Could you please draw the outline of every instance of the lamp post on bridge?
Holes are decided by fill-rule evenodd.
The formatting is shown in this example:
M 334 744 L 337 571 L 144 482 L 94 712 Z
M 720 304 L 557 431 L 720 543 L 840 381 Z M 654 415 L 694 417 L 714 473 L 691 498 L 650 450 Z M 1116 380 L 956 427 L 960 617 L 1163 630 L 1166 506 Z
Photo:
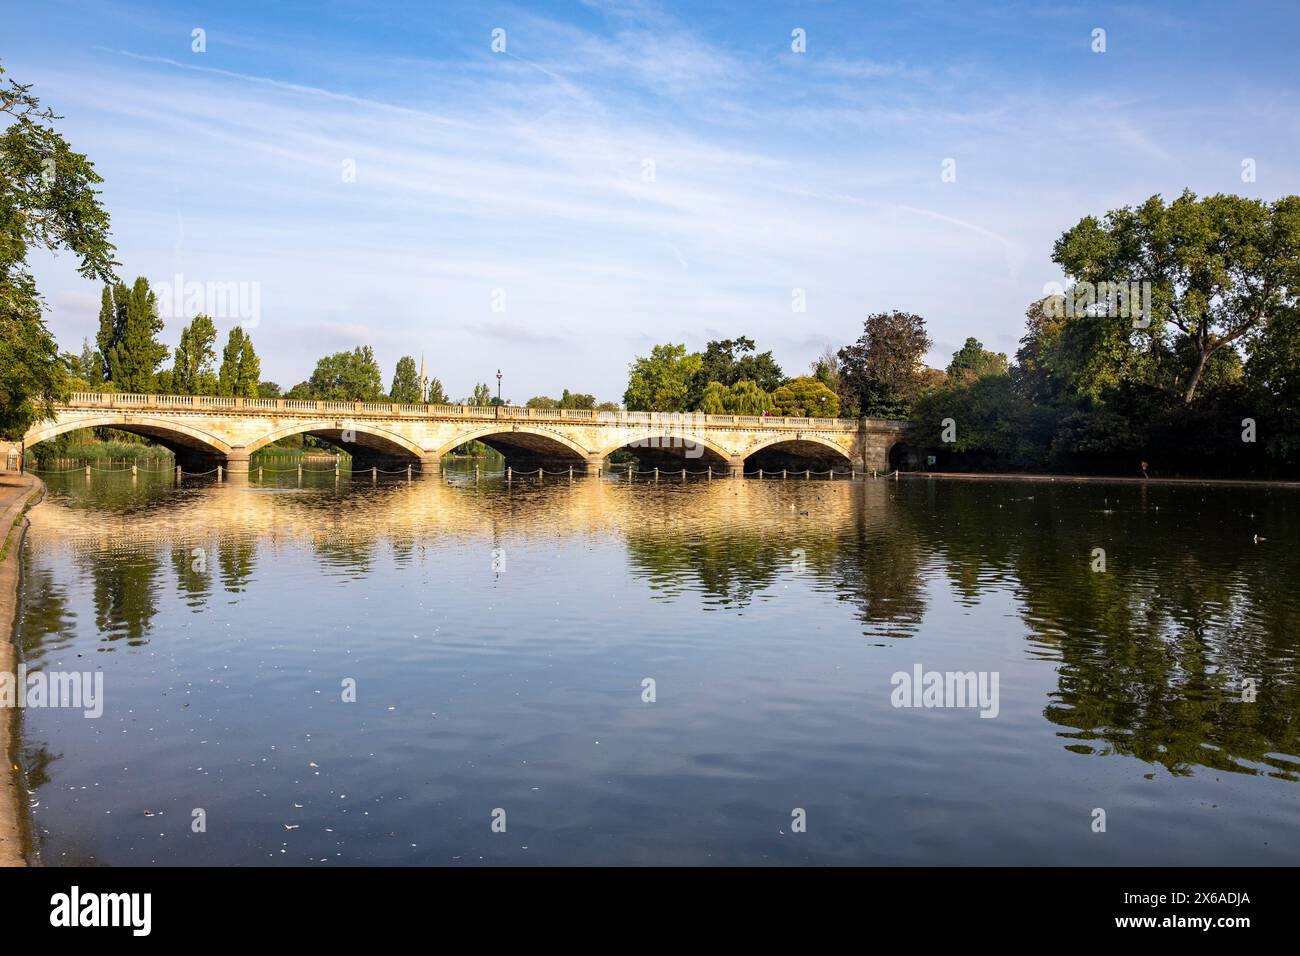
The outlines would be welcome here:
M 502 373 L 500 369 L 498 369 L 496 376 L 498 384 L 498 390 L 496 408 L 496 417 L 500 417 L 500 408 L 502 404 L 501 395 L 501 389 Z

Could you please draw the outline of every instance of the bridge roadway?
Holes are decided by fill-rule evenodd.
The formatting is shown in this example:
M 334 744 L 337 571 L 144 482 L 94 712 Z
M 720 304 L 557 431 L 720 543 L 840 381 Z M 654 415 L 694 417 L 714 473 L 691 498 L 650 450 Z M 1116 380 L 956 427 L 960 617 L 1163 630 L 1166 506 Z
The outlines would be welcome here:
M 204 470 L 220 463 L 232 477 L 247 473 L 251 454 L 278 440 L 304 434 L 318 437 L 352 454 L 354 468 L 414 464 L 426 471 L 438 469 L 441 457 L 475 439 L 501 452 L 515 470 L 580 466 L 598 474 L 611 453 L 625 448 L 646 466 L 701 469 L 710 466 L 736 474 L 755 469 L 850 467 L 888 471 L 891 448 L 903 441 L 906 423 L 879 419 L 840 419 L 530 408 L 515 406 L 472 406 L 112 393 L 74 393 L 52 418 L 33 425 L 22 441 L 25 449 L 73 429 L 106 426 L 149 437 L 172 450 L 185 470 Z

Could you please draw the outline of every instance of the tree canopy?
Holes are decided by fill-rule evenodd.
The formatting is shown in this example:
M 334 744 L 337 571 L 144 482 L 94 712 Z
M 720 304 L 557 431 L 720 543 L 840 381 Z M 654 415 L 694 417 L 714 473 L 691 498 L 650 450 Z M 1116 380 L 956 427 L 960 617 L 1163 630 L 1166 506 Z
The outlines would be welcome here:
M 44 303 L 28 264 L 30 250 L 69 251 L 78 258 L 77 270 L 84 278 L 114 282 L 115 249 L 109 240 L 109 218 L 96 187 L 103 181 L 85 155 L 75 152 L 53 125 L 60 118 L 31 93 L 31 85 L 3 79 L 4 69 L 0 65 L 0 111 L 9 123 L 0 135 L 0 434 L 18 438 L 35 421 L 52 416 L 54 403 L 67 395 L 68 369 L 43 319 Z

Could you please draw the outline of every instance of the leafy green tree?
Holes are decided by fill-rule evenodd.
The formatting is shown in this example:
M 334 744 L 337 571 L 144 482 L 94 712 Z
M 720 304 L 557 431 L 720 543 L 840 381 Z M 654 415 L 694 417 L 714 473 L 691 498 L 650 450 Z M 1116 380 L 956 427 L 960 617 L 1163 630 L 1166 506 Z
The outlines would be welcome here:
M 1259 440 L 1274 459 L 1300 465 L 1300 311 L 1293 310 L 1275 316 L 1264 333 L 1254 338 L 1250 344 L 1246 372 L 1247 381 L 1253 390 L 1253 403 L 1260 407 Z
M 685 345 L 671 344 L 655 345 L 649 357 L 636 357 L 630 367 L 629 383 L 624 396 L 624 404 L 630 410 L 667 411 L 683 411 L 691 409 L 690 394 L 702 364 L 702 356 L 698 353 L 687 353 Z
M 732 392 L 728 386 L 720 382 L 709 382 L 703 392 L 697 410 L 705 414 L 730 414 L 729 407 Z
M 733 414 L 742 415 L 759 415 L 774 408 L 771 396 L 755 382 L 746 379 L 738 382 L 731 386 L 728 404 L 728 411 Z
M 543 409 L 594 409 L 597 403 L 593 395 L 581 393 L 571 393 L 568 389 L 564 389 L 561 398 L 557 399 L 547 396 L 536 396 L 530 399 L 525 403 L 527 407 Z
M 972 467 L 1023 468 L 1046 465 L 1046 444 L 1035 440 L 1031 406 L 1013 389 L 1011 378 L 1006 375 L 989 375 L 984 377 L 952 380 L 948 386 L 920 397 L 912 406 L 913 437 L 909 440 L 935 451 L 948 460 L 940 463 Z
M 990 375 L 1006 375 L 1009 370 L 1008 356 L 1004 353 L 996 353 L 986 350 L 976 338 L 968 337 L 962 348 L 953 354 L 953 358 L 946 371 L 947 377 L 952 380 L 967 382 Z
M 260 381 L 257 386 L 257 396 L 263 398 L 278 398 L 282 397 L 282 390 L 280 385 L 272 381 Z
M 117 391 L 143 393 L 153 391 L 159 366 L 167 359 L 170 349 L 158 339 L 164 327 L 155 296 L 144 277 L 137 277 L 129 289 L 121 281 L 114 285 L 111 298 L 106 296 L 104 302 L 110 303 L 113 320 L 111 340 L 101 344 L 108 379 Z M 101 333 L 105 322 L 105 313 L 101 308 Z
M 905 417 L 910 404 L 924 392 L 925 380 L 923 359 L 932 344 L 921 316 L 897 311 L 867 316 L 862 334 L 855 343 L 840 349 L 838 355 L 842 387 L 850 400 L 844 404 L 856 404 L 862 416 Z
M 701 365 L 691 386 L 688 402 L 691 409 L 700 409 L 704 392 L 710 382 L 717 381 L 729 387 L 743 380 L 753 381 L 763 392 L 772 392 L 786 380 L 784 374 L 769 352 L 755 353 L 755 340 L 742 336 L 735 339 L 709 341 L 701 358 Z
M 1105 316 L 1106 324 L 1120 324 L 1132 340 L 1150 339 L 1167 353 L 1184 353 L 1188 365 L 1179 371 L 1178 384 L 1184 403 L 1191 404 L 1212 357 L 1264 328 L 1279 315 L 1300 305 L 1300 196 L 1289 196 L 1270 203 L 1238 196 L 1219 194 L 1199 199 L 1188 189 L 1169 205 L 1157 194 L 1139 206 L 1112 210 L 1101 220 L 1088 215 L 1056 241 L 1053 258 L 1074 281 L 1090 283 L 1151 283 L 1151 324 L 1134 326 L 1132 316 Z
M 99 326 L 96 338 L 96 380 L 101 383 L 108 383 L 111 379 L 110 359 L 117 343 L 122 337 L 125 320 L 125 303 L 128 295 L 124 284 L 119 281 L 113 286 L 105 284 L 101 296 L 101 306 L 99 314 Z
M 414 358 L 410 356 L 403 356 L 398 360 L 391 386 L 389 395 L 390 401 L 408 404 L 415 404 L 421 401 L 419 377 Z
M 214 366 L 216 356 L 215 347 L 218 333 L 214 322 L 208 315 L 200 314 L 181 330 L 180 342 L 174 352 L 171 388 L 176 394 L 191 395 L 214 395 L 218 393 L 218 381 Z
M 257 387 L 260 376 L 260 360 L 254 350 L 252 340 L 241 326 L 236 325 L 229 332 L 218 376 L 217 390 L 219 395 L 239 397 L 258 397 Z
M 772 394 L 773 405 L 782 416 L 831 418 L 838 417 L 840 408 L 839 396 L 825 382 L 814 376 L 802 376 L 793 379 L 776 389 Z
M 93 348 L 88 339 L 83 338 L 83 348 L 75 363 L 75 372 L 88 386 L 92 386 L 99 381 L 99 360 Z
M 44 303 L 27 263 L 31 248 L 70 251 L 79 259 L 77 270 L 84 278 L 110 282 L 114 280 L 115 250 L 109 239 L 109 219 L 95 187 L 103 181 L 85 155 L 74 152 L 52 125 L 59 117 L 30 93 L 31 85 L 9 80 L 0 89 L 0 111 L 9 122 L 0 135 L 0 435 L 19 438 L 33 422 L 48 418 L 68 391 L 68 369 L 43 319 Z
M 427 385 L 425 401 L 431 404 L 451 404 L 451 400 L 445 391 L 441 381 L 436 377 L 430 379 Z
M 489 386 L 485 383 L 478 383 L 474 388 L 473 393 L 462 403 L 466 405 L 478 407 L 485 407 L 495 404 L 495 400 L 491 393 Z
M 308 382 L 294 388 L 289 397 L 341 401 L 381 401 L 384 396 L 381 373 L 370 346 L 359 346 L 350 351 L 341 351 L 320 359 Z

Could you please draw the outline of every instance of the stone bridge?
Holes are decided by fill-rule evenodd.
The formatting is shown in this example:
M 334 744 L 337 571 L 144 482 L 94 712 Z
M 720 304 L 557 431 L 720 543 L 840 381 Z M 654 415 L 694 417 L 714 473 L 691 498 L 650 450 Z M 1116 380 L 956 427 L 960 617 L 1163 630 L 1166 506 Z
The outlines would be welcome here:
M 22 439 L 25 449 L 69 430 L 105 426 L 145 436 L 172 450 L 182 468 L 199 471 L 221 464 L 231 476 L 247 473 L 251 454 L 278 440 L 304 434 L 320 438 L 352 454 L 354 468 L 416 463 L 424 471 L 437 470 L 442 457 L 473 439 L 498 450 L 515 470 L 580 466 L 598 475 L 611 453 L 627 448 L 642 464 L 703 471 L 707 466 L 735 475 L 758 468 L 889 470 L 891 449 L 902 440 L 906 423 L 896 421 L 527 408 L 516 406 L 473 406 L 110 393 L 74 393 L 53 418 L 34 425 Z

